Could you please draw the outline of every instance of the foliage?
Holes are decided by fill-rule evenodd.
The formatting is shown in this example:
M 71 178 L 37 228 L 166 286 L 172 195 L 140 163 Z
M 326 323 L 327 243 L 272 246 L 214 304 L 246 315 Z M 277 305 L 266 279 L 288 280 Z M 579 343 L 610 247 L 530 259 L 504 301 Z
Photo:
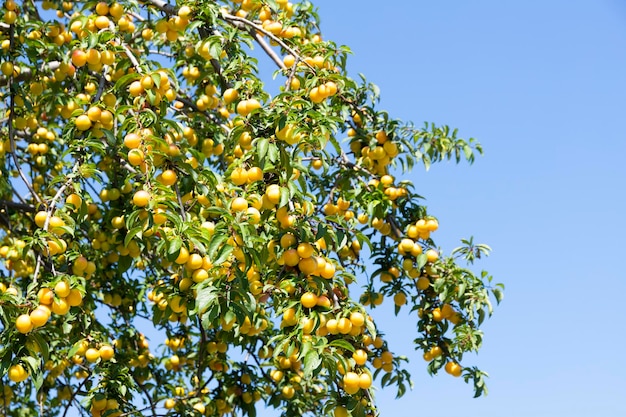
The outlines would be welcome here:
M 490 298 L 500 301 L 503 289 L 486 272 L 476 276 L 467 266 L 490 249 L 467 240 L 449 256 L 443 256 L 431 238 L 439 223 L 422 203 L 411 182 L 395 179 L 421 162 L 426 166 L 445 159 L 473 161 L 481 146 L 444 126 L 404 124 L 377 108 L 378 89 L 364 79 L 354 80 L 346 75 L 347 48 L 321 39 L 314 5 L 276 0 L 192 1 L 172 5 L 159 0 L 124 0 L 114 3 L 5 0 L 3 8 L 0 91 L 3 109 L 0 182 L 1 334 L 2 414 L 7 416 L 66 415 L 71 409 L 94 416 L 149 415 L 255 415 L 259 403 L 288 415 L 377 415 L 371 392 L 372 379 L 403 394 L 411 384 L 404 357 L 393 352 L 367 311 L 389 298 L 397 310 L 411 311 L 417 325 L 415 347 L 423 351 L 430 372 L 445 371 L 474 382 L 477 396 L 485 390 L 482 370 L 460 364 L 465 353 L 479 350 L 482 339 L 480 324 L 492 311 Z M 273 61 L 281 88 L 272 93 L 257 68 L 257 59 Z

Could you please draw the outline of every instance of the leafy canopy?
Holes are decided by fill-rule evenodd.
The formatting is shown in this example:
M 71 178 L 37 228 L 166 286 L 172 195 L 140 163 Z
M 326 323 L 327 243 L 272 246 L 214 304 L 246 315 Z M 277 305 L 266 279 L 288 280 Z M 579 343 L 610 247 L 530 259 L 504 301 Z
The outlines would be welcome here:
M 463 355 L 478 350 L 482 341 L 481 323 L 492 311 L 490 298 L 502 299 L 502 285 L 492 285 L 488 273 L 475 274 L 467 265 L 490 250 L 469 240 L 446 257 L 430 238 L 439 226 L 409 181 L 399 179 L 419 163 L 426 166 L 445 159 L 473 161 L 481 146 L 446 127 L 418 127 L 396 120 L 377 107 L 378 89 L 364 79 L 354 80 L 345 73 L 349 48 L 322 39 L 314 6 L 306 1 L 295 4 L 282 0 L 187 1 L 176 4 L 159 0 L 104 2 L 4 1 L 0 29 L 0 89 L 2 110 L 0 153 L 0 320 L 1 413 L 8 416 L 53 415 L 255 415 L 260 403 L 285 415 L 377 415 L 371 384 L 396 387 L 401 396 L 411 383 L 403 355 L 393 352 L 367 311 L 386 300 L 415 320 L 415 348 L 423 352 L 430 373 L 444 370 L 473 382 L 477 396 L 485 391 L 484 372 L 463 363 Z M 270 92 L 257 68 L 258 59 L 275 64 L 278 90 Z

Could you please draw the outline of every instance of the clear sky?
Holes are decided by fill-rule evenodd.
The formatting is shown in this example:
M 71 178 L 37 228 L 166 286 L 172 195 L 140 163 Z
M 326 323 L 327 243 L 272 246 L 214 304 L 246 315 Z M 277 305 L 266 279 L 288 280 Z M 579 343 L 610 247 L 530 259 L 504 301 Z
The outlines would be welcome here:
M 457 246 L 458 239 L 472 235 L 493 248 L 492 257 L 479 264 L 506 285 L 505 300 L 487 324 L 484 348 L 472 362 L 490 372 L 488 397 L 473 400 L 471 387 L 445 374 L 432 378 L 427 375 L 424 362 L 413 353 L 412 371 L 416 388 L 398 401 L 391 392 L 378 392 L 382 416 L 411 416 L 552 417 L 625 416 L 626 366 L 621 355 L 626 342 L 623 303 L 626 286 L 621 258 L 626 248 L 625 143 L 626 51 L 626 4 L 618 0 L 440 1 L 413 1 L 393 2 L 317 0 L 324 38 L 350 46 L 354 53 L 350 66 L 353 76 L 360 72 L 381 87 L 381 107 L 397 117 L 419 123 L 426 121 L 458 127 L 462 136 L 478 138 L 486 152 L 472 167 L 443 163 L 426 172 L 420 169 L 409 175 L 442 225 L 433 238 L 448 251 Z M 412 333 L 406 330 L 407 316 L 395 321 L 389 311 L 374 315 L 387 332 L 393 351 L 411 353 Z

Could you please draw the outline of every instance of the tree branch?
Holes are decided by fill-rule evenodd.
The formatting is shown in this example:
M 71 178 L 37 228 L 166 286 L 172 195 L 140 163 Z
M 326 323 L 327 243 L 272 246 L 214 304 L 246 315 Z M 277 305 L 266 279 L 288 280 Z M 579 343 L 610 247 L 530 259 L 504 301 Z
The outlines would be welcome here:
M 137 385 L 144 394 L 148 400 L 149 404 L 149 407 L 147 407 L 142 410 L 135 410 L 135 411 L 123 414 L 121 415 L 128 415 L 143 411 L 149 409 L 151 410 L 153 417 L 157 415 L 156 409 L 156 405 L 152 397 L 149 392 L 142 383 L 141 385 L 134 374 L 133 379 Z
M 55 208 L 58 200 L 67 188 L 72 184 L 74 180 L 74 176 L 78 170 L 83 159 L 78 159 L 75 163 L 71 173 L 67 176 L 67 180 L 59 189 L 52 199 L 49 208 L 47 209 L 47 213 L 46 219 L 43 226 L 43 231 L 48 231 L 49 223 Z M 40 252 L 37 257 L 35 268 L 33 275 L 32 281 L 37 282 L 40 269 L 43 261 L 42 258 L 42 253 Z M 54 269 L 54 265 L 52 265 L 53 269 L 53 273 L 55 273 Z
M 137 72 L 141 74 L 142 73 L 140 65 L 137 59 L 134 55 L 130 49 L 126 44 L 121 44 L 124 49 L 125 53 L 130 60 Z
M 177 57 L 176 56 L 175 54 L 162 51 L 158 50 L 149 50 L 149 53 L 152 54 L 164 56 L 164 57 L 173 59 Z
M 102 73 L 100 75 L 99 83 L 97 92 L 93 99 L 93 103 L 99 101 L 104 91 L 107 82 L 106 78 L 106 74 L 108 73 L 109 66 L 104 66 Z
M 71 405 L 75 399 L 76 396 L 80 390 L 87 382 L 89 378 L 90 377 L 87 377 L 83 379 L 83 380 L 77 387 L 75 391 L 72 391 L 70 398 L 64 410 L 62 417 L 66 417 Z
M 148 1 L 146 2 L 151 4 L 160 10 L 169 15 L 172 15 L 177 14 L 177 8 L 174 6 L 162 0 L 146 0 Z
M 18 81 L 19 82 L 27 81 L 31 79 L 33 75 L 32 70 L 28 68 L 21 69 L 20 67 L 20 72 L 17 76 L 13 77 L 0 76 L 0 83 L 6 83 L 9 78 L 12 78 L 14 82 Z M 57 61 L 52 61 L 47 63 L 42 66 L 41 71 L 53 72 L 60 67 L 61 62 Z
M 279 68 L 283 69 L 287 68 L 283 62 L 273 49 L 268 45 L 255 29 L 249 27 L 248 31 L 249 33 Z
M 231 130 L 226 124 L 220 122 L 215 115 L 209 112 L 203 111 L 198 108 L 192 100 L 188 98 L 181 95 L 181 93 L 177 93 L 176 99 L 193 110 L 193 111 L 204 115 L 220 126 L 225 132 L 225 133 L 229 134 Z
M 32 213 L 36 211 L 36 208 L 34 206 L 27 204 L 20 203 L 8 200 L 0 200 L 0 206 L 3 206 L 9 209 L 13 209 L 19 211 Z
M 175 191 L 178 203 L 179 203 L 180 208 L 181 220 L 186 221 L 187 218 L 186 213 L 184 208 L 184 204 L 181 197 L 180 190 L 177 183 L 175 185 Z
M 204 372 L 205 368 L 204 364 L 206 359 L 205 356 L 206 356 L 205 347 L 208 341 L 206 333 L 199 315 L 198 316 L 198 325 L 200 332 L 200 336 L 201 336 L 200 340 L 198 356 L 198 366 L 197 373 L 198 385 L 202 380 L 202 376 Z
M 275 42 L 295 57 L 301 58 L 299 54 L 292 48 L 287 45 L 284 41 L 272 33 L 260 26 L 247 19 L 224 12 L 222 12 L 222 18 L 227 21 L 239 28 L 243 25 L 247 26 L 263 34 Z M 312 65 L 301 59 L 309 68 L 313 70 L 315 69 Z
M 13 120 L 15 116 L 15 90 L 13 87 L 15 80 L 12 73 L 8 78 L 8 81 L 10 93 L 10 105 L 8 122 L 9 138 L 12 159 L 21 178 L 33 197 L 39 204 L 44 203 L 38 195 L 26 177 L 22 169 L 16 152 L 15 135 L 15 131 L 13 125 Z M 11 24 L 9 33 L 10 41 L 10 45 L 9 50 L 12 50 L 14 46 L 14 28 Z

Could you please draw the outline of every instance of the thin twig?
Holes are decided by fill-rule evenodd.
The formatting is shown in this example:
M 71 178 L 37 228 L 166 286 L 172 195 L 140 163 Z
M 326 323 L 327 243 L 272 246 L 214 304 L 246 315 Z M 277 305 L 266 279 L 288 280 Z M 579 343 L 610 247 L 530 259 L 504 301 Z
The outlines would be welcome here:
M 135 12 L 130 12 L 129 15 L 133 17 L 135 19 L 141 22 L 143 22 L 147 20 L 142 16 L 139 14 Z
M 120 416 L 132 414 L 150 409 L 152 412 L 153 417 L 156 416 L 156 405 L 152 397 L 149 392 L 145 387 L 145 386 L 138 381 L 135 375 L 132 376 L 134 380 L 137 385 L 147 398 L 150 405 L 147 407 L 141 410 L 135 410 L 135 411 L 123 414 Z
M 126 412 L 121 414 L 118 414 L 118 417 L 124 417 L 129 416 L 135 414 L 141 413 L 150 409 L 152 409 L 152 406 L 150 405 L 151 406 L 147 406 L 142 409 L 138 409 L 131 411 Z M 153 417 L 159 416 L 159 414 L 156 414 L 156 410 L 153 409 L 153 413 L 152 412 Z
M 223 73 L 222 68 L 218 60 L 219 57 L 211 57 L 210 63 L 218 77 L 220 81 L 220 87 L 222 92 L 233 86 L 225 78 Z M 210 34 L 208 29 L 204 27 L 199 27 L 198 30 L 201 38 L 209 38 Z M 220 37 L 220 39 L 223 39 L 222 35 L 216 30 L 212 30 L 213 35 Z
M 204 364 L 205 362 L 205 347 L 208 341 L 207 337 L 206 332 L 203 326 L 199 314 L 198 317 L 198 325 L 200 332 L 201 337 L 199 346 L 198 359 L 198 364 L 197 375 L 198 385 L 202 380 L 202 376 L 204 372 L 205 368 Z
M 52 199 L 49 207 L 47 210 L 47 215 L 43 227 L 43 231 L 48 231 L 50 220 L 57 204 L 58 200 L 65 191 L 74 181 L 74 177 L 80 166 L 82 159 L 78 159 L 75 163 L 71 173 L 68 175 L 68 179 L 66 181 L 59 189 Z M 39 272 L 43 261 L 41 251 L 38 255 L 32 280 L 36 283 L 38 279 Z M 52 270 L 54 274 L 54 264 L 52 264 Z
M 62 415 L 62 417 L 66 417 L 70 407 L 74 400 L 78 392 L 86 383 L 88 381 L 89 377 L 87 377 L 83 379 L 83 380 L 77 387 L 75 391 L 73 391 L 67 404 Z
M 34 0 L 30 0 L 29 2 L 32 10 L 28 10 L 34 14 L 36 22 L 37 21 L 42 21 L 41 14 L 40 16 L 39 10 L 35 4 Z
M 13 86 L 14 80 L 13 73 L 8 78 L 10 93 L 10 105 L 8 122 L 9 140 L 12 158 L 19 174 L 24 183 L 29 190 L 33 197 L 40 205 L 44 202 L 35 191 L 32 185 L 28 180 L 21 168 L 19 160 L 17 156 L 15 140 L 15 131 L 13 125 L 13 120 L 15 116 L 15 90 Z M 10 45 L 9 50 L 11 51 L 14 46 L 14 26 L 11 25 L 9 34 L 10 38 Z
M 260 26 L 247 19 L 224 12 L 222 14 L 222 18 L 227 21 L 233 23 L 237 22 L 252 28 L 259 32 L 263 33 L 266 36 L 278 44 L 283 48 L 296 57 L 301 57 L 294 49 L 290 47 L 283 41 L 278 37 L 272 33 Z M 316 69 L 312 65 L 307 62 L 303 60 L 303 62 L 312 70 Z
M 190 108 L 195 112 L 199 113 L 204 115 L 213 121 L 221 127 L 225 132 L 225 133 L 230 134 L 231 129 L 225 124 L 220 122 L 216 116 L 212 113 L 200 110 L 192 100 L 188 98 L 183 96 L 178 92 L 176 99 Z M 177 110 L 179 109 L 174 109 Z
M 290 91 L 291 89 L 291 83 L 293 79 L 295 76 L 298 65 L 301 61 L 299 56 L 296 56 L 292 67 L 287 80 L 286 83 L 286 91 Z
M 11 186 L 12 193 L 22 204 L 27 205 L 28 205 L 26 201 L 17 190 L 14 186 L 13 182 L 9 182 L 10 188 Z
M 271 377 L 268 372 L 265 371 L 262 366 L 259 360 L 255 354 L 251 352 L 252 353 L 251 355 L 254 361 L 257 365 L 259 369 L 259 370 L 265 379 L 270 382 L 275 386 L 279 385 L 271 378 Z M 249 352 L 249 349 L 246 350 Z
M 180 208 L 181 219 L 184 221 L 186 220 L 186 214 L 184 209 L 184 205 L 182 199 L 178 185 L 179 184 L 175 184 L 175 190 L 177 198 Z
M 283 69 L 287 68 L 283 62 L 273 49 L 268 45 L 255 29 L 251 28 L 248 31 L 249 33 L 279 68 Z
M 347 155 L 344 151 L 342 153 L 339 160 L 335 160 L 341 165 L 343 165 L 348 168 L 356 170 L 361 171 L 367 174 L 371 177 L 377 177 L 377 175 L 362 166 L 351 161 L 349 159 Z
M 176 58 L 176 55 L 172 53 L 168 53 L 160 50 L 149 50 L 148 52 L 151 54 L 160 55 L 169 58 Z
M 124 49 L 125 53 L 139 74 L 141 74 L 142 73 L 140 65 L 137 59 L 134 55 L 130 49 L 126 44 L 121 44 Z
M 43 391 L 39 391 L 37 397 L 38 395 L 39 411 L 39 415 L 42 416 L 44 415 L 44 395 Z
M 403 234 L 398 225 L 394 217 L 390 214 L 389 213 L 386 217 L 387 222 L 389 223 L 391 227 L 391 231 L 394 233 L 395 237 L 399 239 L 403 236 Z

